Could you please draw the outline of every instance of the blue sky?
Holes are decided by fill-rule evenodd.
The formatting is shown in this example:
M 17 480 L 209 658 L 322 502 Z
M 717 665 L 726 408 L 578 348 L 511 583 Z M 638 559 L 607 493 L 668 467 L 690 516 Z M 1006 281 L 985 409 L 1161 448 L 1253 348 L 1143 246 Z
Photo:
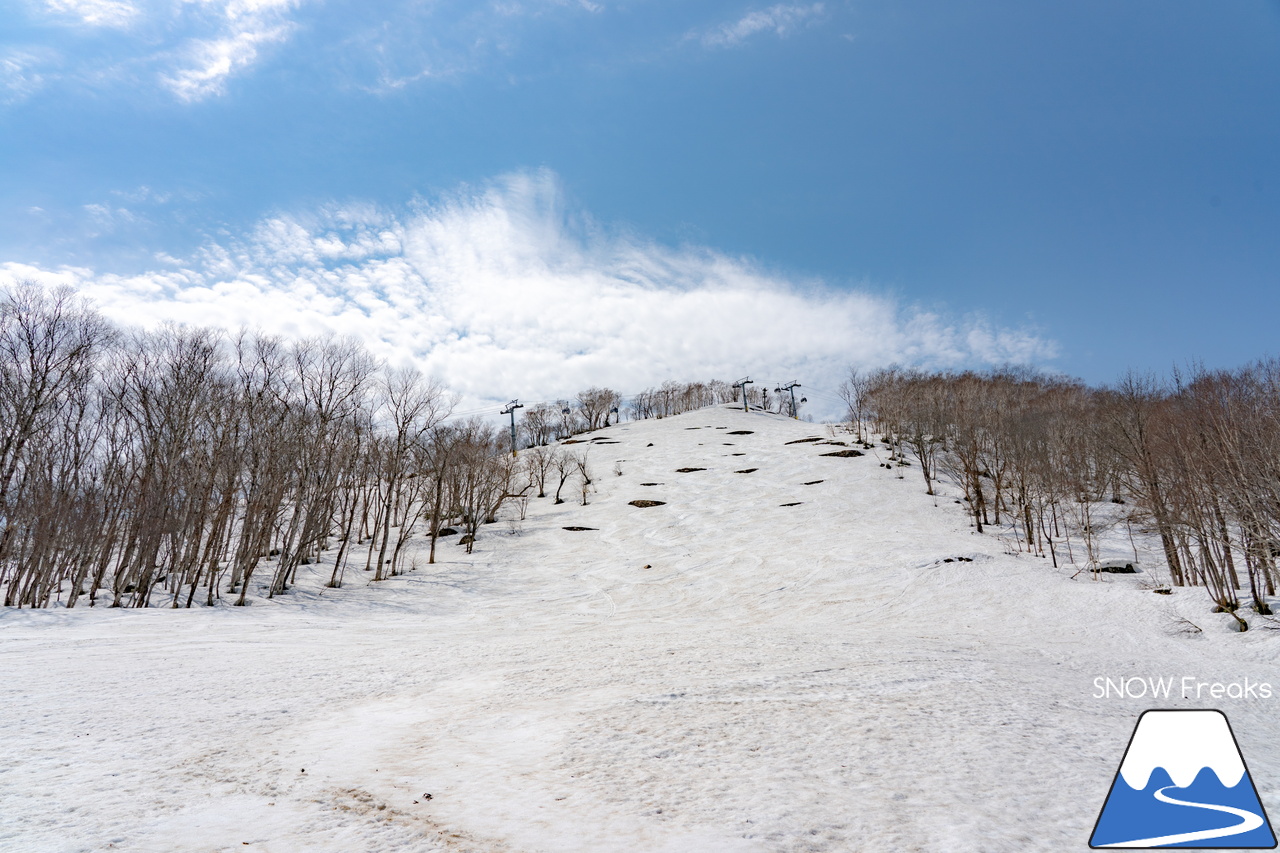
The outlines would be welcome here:
M 661 379 L 748 374 L 833 386 L 842 364 L 904 362 L 953 367 L 1026 360 L 1102 383 L 1130 368 L 1165 370 L 1193 359 L 1225 367 L 1277 352 L 1275 327 L 1280 311 L 1280 4 L 1273 2 L 886 3 L 554 0 L 353 2 L 349 0 L 8 0 L 0 21 L 0 276 L 71 281 L 121 320 L 253 323 L 294 335 L 332 329 L 377 339 L 388 357 L 414 358 L 478 399 L 567 395 L 585 382 L 639 387 Z

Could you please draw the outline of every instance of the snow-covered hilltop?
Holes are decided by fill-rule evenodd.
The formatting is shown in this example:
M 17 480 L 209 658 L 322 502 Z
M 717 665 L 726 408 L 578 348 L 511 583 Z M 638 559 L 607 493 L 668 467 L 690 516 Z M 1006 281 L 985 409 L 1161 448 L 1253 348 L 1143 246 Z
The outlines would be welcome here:
M 670 418 L 626 423 L 581 436 L 567 450 L 588 452 L 593 486 L 556 506 L 550 497 L 509 503 L 498 522 L 481 527 L 471 555 L 451 537 L 428 566 L 420 533 L 400 557 L 408 573 L 374 584 L 356 567 L 342 589 L 326 589 L 332 552 L 304 567 L 289 593 L 269 600 L 255 590 L 249 608 L 0 610 L 0 804 L 0 849 L 20 851 L 848 851 L 1083 851 L 1139 713 L 1149 707 L 1222 708 L 1230 719 L 1265 805 L 1280 811 L 1280 719 L 1273 698 L 1099 698 L 1098 677 L 1191 676 L 1202 682 L 1280 682 L 1280 646 L 1270 631 L 1229 632 L 1227 614 L 1206 614 L 1202 593 L 1188 588 L 1154 596 L 1144 575 L 1091 577 L 1006 551 L 1000 537 L 976 534 L 944 482 L 936 499 L 882 464 L 883 448 L 852 457 L 849 436 L 774 415 L 718 406 Z M 1192 638 L 1177 629 L 1188 615 L 1205 630 Z

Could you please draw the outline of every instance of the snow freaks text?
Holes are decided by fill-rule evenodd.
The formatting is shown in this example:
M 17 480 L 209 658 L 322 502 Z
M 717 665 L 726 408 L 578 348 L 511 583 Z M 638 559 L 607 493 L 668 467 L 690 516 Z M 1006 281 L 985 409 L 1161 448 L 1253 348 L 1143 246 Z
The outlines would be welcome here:
M 1269 682 L 1256 681 L 1247 677 L 1229 682 L 1211 681 L 1192 676 L 1149 676 L 1109 677 L 1099 676 L 1093 680 L 1093 698 L 1098 699 L 1153 699 L 1219 700 L 1224 699 L 1263 700 L 1271 699 L 1278 694 Z

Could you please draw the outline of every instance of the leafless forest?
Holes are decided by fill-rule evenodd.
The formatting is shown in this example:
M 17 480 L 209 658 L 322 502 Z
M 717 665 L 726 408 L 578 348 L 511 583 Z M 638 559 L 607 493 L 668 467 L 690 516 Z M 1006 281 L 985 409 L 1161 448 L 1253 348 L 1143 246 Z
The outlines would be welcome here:
M 1270 614 L 1265 598 L 1276 595 L 1276 557 L 1280 555 L 1280 362 L 1269 360 L 1231 371 L 1194 370 L 1167 380 L 1132 374 L 1112 388 L 1091 388 L 1075 381 L 1015 369 L 986 373 L 934 373 L 896 369 L 851 373 L 841 388 L 854 424 L 871 423 L 891 449 L 890 465 L 916 467 L 930 495 L 940 473 L 961 487 L 976 530 L 1004 525 L 1027 552 L 1086 565 L 1096 562 L 1099 536 L 1117 525 L 1158 535 L 1173 585 L 1202 585 L 1220 610 L 1236 613 L 1243 593 L 1257 613 Z M 858 427 L 860 438 L 869 444 L 872 436 Z
M 259 334 L 172 326 L 149 332 L 114 327 L 71 292 L 24 283 L 0 291 L 0 592 L 7 607 L 91 604 L 188 607 L 225 600 L 242 605 L 256 575 L 271 597 L 287 592 L 301 567 L 325 557 L 335 589 L 350 570 L 368 571 L 376 581 L 405 572 L 404 547 L 414 534 L 430 538 L 427 560 L 434 563 L 440 535 L 457 535 L 468 550 L 506 503 L 519 519 L 530 497 L 588 500 L 592 473 L 587 448 L 554 443 L 624 418 L 658 418 L 739 399 L 739 389 L 720 381 L 665 384 L 624 398 L 611 389 L 589 388 L 572 399 L 522 408 L 517 442 L 529 451 L 513 456 L 508 431 L 479 418 L 454 418 L 449 390 L 411 369 L 386 367 L 355 340 L 334 338 L 287 341 Z M 1235 614 L 1244 593 L 1255 610 L 1269 614 L 1280 546 L 1280 362 L 1266 361 L 1233 371 L 1197 370 L 1165 380 L 1132 375 L 1111 389 L 1022 370 L 951 373 L 895 369 L 851 373 L 841 388 L 853 434 L 869 448 L 877 432 L 894 468 L 917 468 L 930 495 L 941 476 L 959 485 L 976 530 L 1008 530 L 1026 552 L 1087 567 L 1097 562 L 1099 538 L 1117 525 L 1158 536 L 1173 584 L 1203 586 L 1220 609 Z M 788 399 L 747 387 L 752 406 L 785 409 Z
M 586 503 L 592 474 L 586 450 L 545 446 L 626 414 L 636 418 L 668 416 L 732 398 L 733 389 L 721 382 L 665 385 L 635 395 L 625 410 L 617 392 L 592 387 L 572 401 L 535 405 L 522 412 L 520 443 L 537 449 L 513 459 L 508 432 L 478 418 L 450 418 L 453 400 L 445 387 L 411 369 L 388 368 L 352 339 L 314 339 L 288 342 L 260 334 L 173 326 L 150 332 L 113 327 L 69 290 L 48 290 L 27 282 L 0 291 L 0 592 L 5 606 L 34 607 L 103 603 L 129 607 L 244 604 L 253 579 L 269 571 L 268 597 L 288 592 L 300 567 L 332 555 L 329 586 L 340 587 L 348 570 L 370 571 L 375 581 L 404 572 L 403 547 L 414 534 L 431 538 L 427 560 L 434 563 L 439 536 L 459 534 L 467 550 L 508 501 L 520 515 L 530 495 L 545 496 L 551 479 L 559 502 L 566 483 Z

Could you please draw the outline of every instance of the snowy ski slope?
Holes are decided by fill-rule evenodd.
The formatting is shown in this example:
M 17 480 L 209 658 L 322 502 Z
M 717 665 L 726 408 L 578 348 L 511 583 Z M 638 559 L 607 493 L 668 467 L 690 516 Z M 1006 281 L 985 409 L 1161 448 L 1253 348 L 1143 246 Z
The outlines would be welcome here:
M 7 851 L 342 851 L 937 851 L 1083 851 L 1138 714 L 1148 707 L 1219 707 L 1228 714 L 1266 808 L 1280 814 L 1280 699 L 1096 698 L 1096 677 L 1191 676 L 1209 682 L 1270 681 L 1280 698 L 1280 637 L 1267 629 L 1235 634 L 1198 589 L 1153 596 L 1151 575 L 1090 577 L 1006 552 L 1001 539 L 972 532 L 954 494 L 926 497 L 916 469 L 886 470 L 872 451 L 862 458 L 823 457 L 841 447 L 796 439 L 829 436 L 824 428 L 759 413 L 715 407 L 673 418 L 612 426 L 570 449 L 590 449 L 596 487 L 587 506 L 534 499 L 519 530 L 504 520 L 484 528 L 474 554 L 443 541 L 442 561 L 374 586 L 354 567 L 343 590 L 324 590 L 325 563 L 286 597 L 240 609 L 0 611 L 0 849 Z M 1188 637 L 1177 630 L 1177 617 L 1190 618 L 1204 633 Z M 629 506 L 637 498 L 666 502 L 655 508 Z

